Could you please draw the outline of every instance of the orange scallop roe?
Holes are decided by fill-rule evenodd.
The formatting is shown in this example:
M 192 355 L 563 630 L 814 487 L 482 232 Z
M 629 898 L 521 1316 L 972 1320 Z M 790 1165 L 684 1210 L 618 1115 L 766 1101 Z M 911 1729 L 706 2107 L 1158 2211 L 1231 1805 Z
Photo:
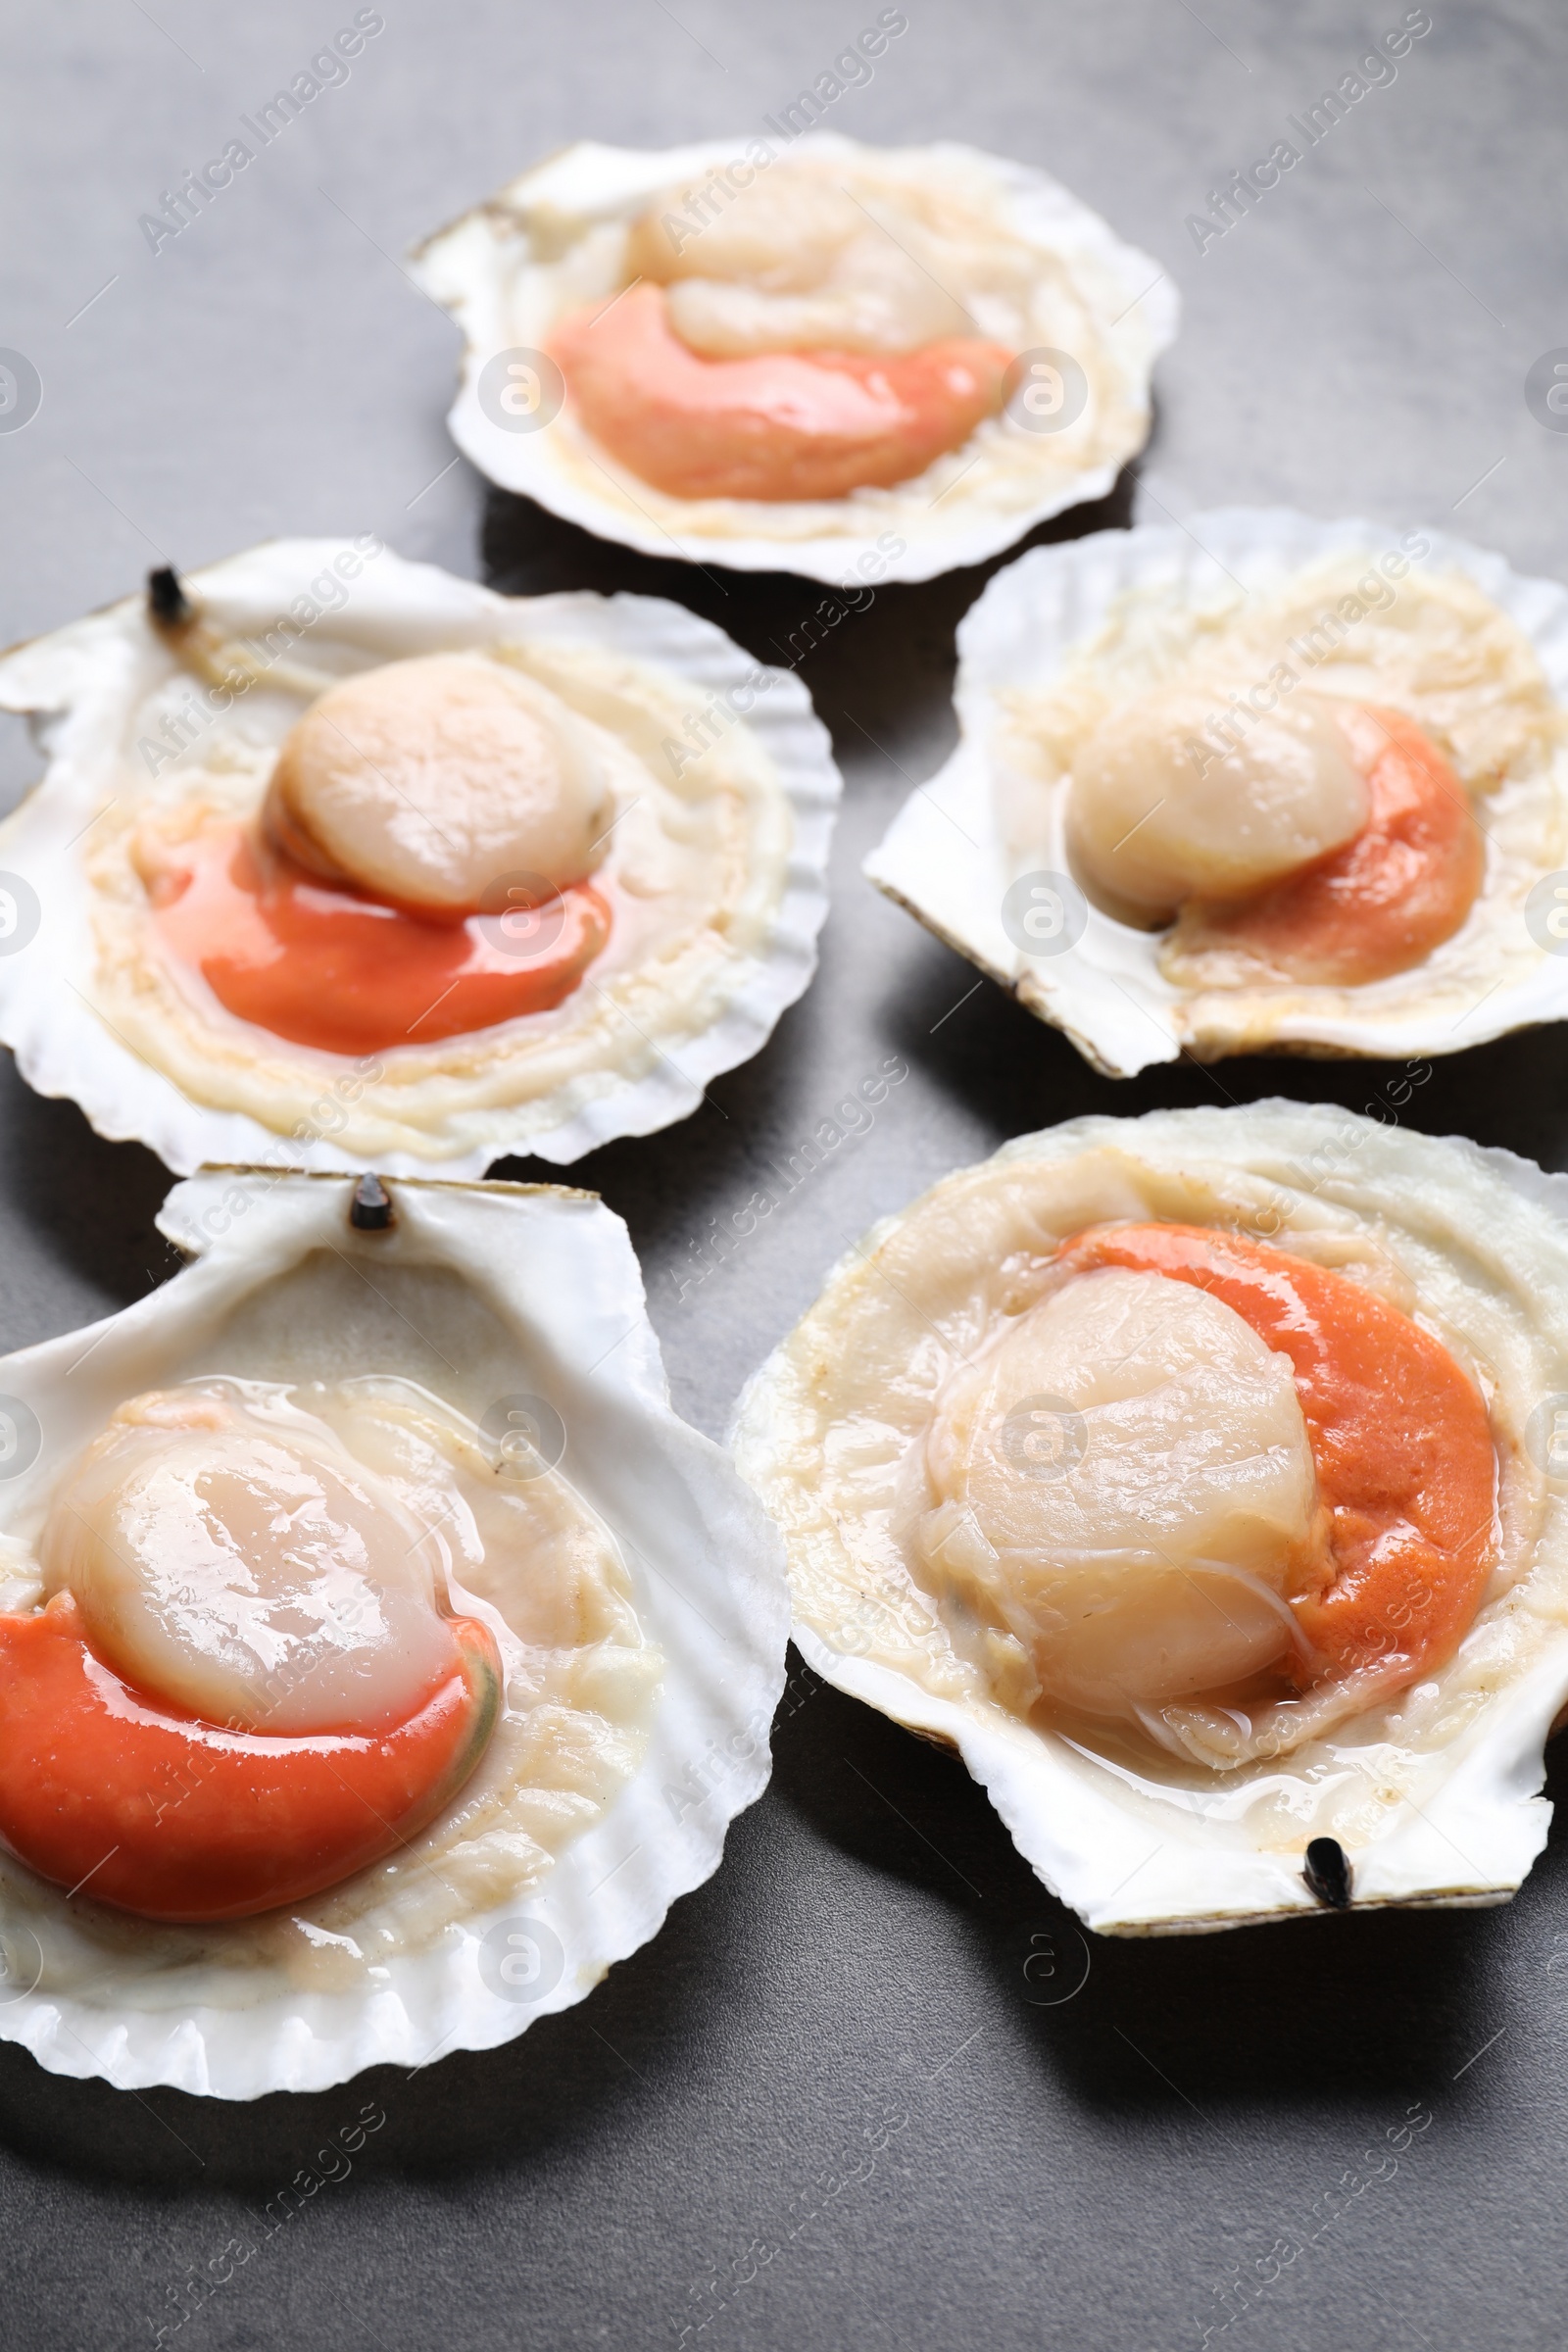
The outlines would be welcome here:
M 669 326 L 662 291 L 644 283 L 611 303 L 578 311 L 556 326 L 550 345 L 588 434 L 638 477 L 673 497 L 770 501 L 837 499 L 861 486 L 889 486 L 920 474 L 937 457 L 959 446 L 1003 402 L 1003 379 L 1012 355 L 999 345 L 973 338 L 945 339 L 908 353 L 779 352 L 735 359 L 708 359 L 691 350 Z
M 1268 1346 L 1290 1358 L 1330 1528 L 1321 1582 L 1291 1599 L 1314 1660 L 1302 1679 L 1338 1679 L 1372 1666 L 1396 1689 L 1439 1667 L 1451 1655 L 1475 1616 L 1494 1557 L 1496 1459 L 1484 1401 L 1470 1378 L 1441 1342 L 1361 1283 L 1225 1231 L 1147 1223 L 1091 1230 L 1063 1246 L 1058 1261 L 1074 1272 L 1111 1265 L 1150 1271 L 1206 1290 L 1240 1315 Z
M 435 1042 L 555 1006 L 570 994 L 609 937 L 612 913 L 604 898 L 586 883 L 490 914 L 452 919 L 421 915 L 328 883 L 284 858 L 248 829 L 236 824 L 209 828 L 144 872 L 163 941 L 178 959 L 198 969 L 228 1011 L 293 1043 L 347 1055 Z
M 454 1657 L 414 1710 L 398 1723 L 276 1738 L 206 1723 L 125 1682 L 90 1649 L 74 1595 L 61 1592 L 36 1615 L 0 1615 L 0 1838 L 42 1877 L 124 1910 L 166 1921 L 214 1921 L 247 1916 L 302 1900 L 397 1850 L 448 1806 L 477 1765 L 497 1719 L 501 1688 L 500 1656 L 489 1629 L 475 1619 L 450 1619 Z
M 1409 970 L 1460 928 L 1482 884 L 1485 843 L 1465 789 L 1438 749 L 1411 719 L 1393 710 L 1355 707 L 1342 713 L 1352 760 L 1369 785 L 1368 823 L 1347 846 L 1239 905 L 1192 904 L 1184 912 L 1179 943 L 1185 952 L 1225 948 L 1250 950 L 1292 979 L 1311 985 L 1355 987 Z

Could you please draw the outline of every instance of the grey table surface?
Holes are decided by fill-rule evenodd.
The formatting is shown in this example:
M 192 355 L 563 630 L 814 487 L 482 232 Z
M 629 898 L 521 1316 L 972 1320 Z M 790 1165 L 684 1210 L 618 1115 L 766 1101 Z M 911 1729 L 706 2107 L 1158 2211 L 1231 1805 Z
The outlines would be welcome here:
M 245 2108 L 57 2079 L 0 2043 L 0 2331 L 16 2346 L 240 2346 L 798 2345 L 1516 2347 L 1563 2340 L 1568 1871 L 1558 1836 L 1509 1909 L 1351 1919 L 1173 1942 L 1083 1944 L 958 1767 L 795 1667 L 766 1797 L 732 1829 L 723 1869 L 586 2002 L 503 2049 Z M 191 566 L 273 534 L 375 529 L 397 548 L 512 589 L 634 586 L 687 600 L 770 659 L 820 593 L 787 577 L 715 577 L 628 556 L 484 488 L 444 436 L 456 334 L 399 271 L 406 246 L 547 150 L 581 135 L 648 145 L 754 126 L 821 72 L 876 7 L 803 0 L 787 11 L 695 0 L 583 0 L 558 11 L 393 0 L 360 58 L 202 218 L 153 255 L 137 220 L 355 13 L 313 0 L 244 14 L 180 0 L 90 0 L 70 10 L 7 10 L 0 337 L 38 368 L 42 408 L 0 441 L 0 642 L 41 631 L 126 592 L 154 562 Z M 1186 307 L 1147 456 L 1111 498 L 1038 538 L 1253 502 L 1461 530 L 1528 570 L 1562 574 L 1567 444 L 1526 407 L 1531 363 L 1568 338 L 1560 252 L 1568 23 L 1550 0 L 1432 1 L 1433 28 L 1250 216 L 1200 254 L 1185 219 L 1405 15 L 1400 2 L 1174 0 L 907 0 L 908 26 L 831 119 L 874 141 L 954 136 L 1049 167 L 1170 271 Z M 742 1379 L 811 1298 L 825 1264 L 874 1218 L 1011 1134 L 1072 1115 L 1286 1092 L 1361 1107 L 1389 1075 L 1373 1066 L 1240 1061 L 1112 1085 L 868 888 L 858 865 L 906 793 L 949 750 L 954 629 L 984 574 L 879 592 L 804 664 L 848 780 L 820 977 L 763 1053 L 679 1129 L 603 1152 L 575 1171 L 630 1221 L 680 1408 L 716 1434 Z M 0 1348 L 50 1336 L 139 1297 L 170 1270 L 151 1221 L 169 1179 L 145 1152 L 97 1140 L 72 1105 L 35 1099 L 8 1067 L 0 1086 Z M 1446 1058 L 1404 1115 L 1568 1165 L 1568 1030 L 1552 1028 Z M 888 1054 L 909 1076 L 753 1237 L 700 1282 L 704 1237 Z M 385 2117 L 351 2168 L 274 2229 L 267 2204 L 369 2099 Z M 31 781 L 35 756 L 8 720 L 0 799 Z M 1364 2161 L 1412 2107 L 1431 2119 L 1394 2165 Z M 1032 1936 L 1053 1939 L 1058 1974 L 1032 1991 L 1021 1965 Z

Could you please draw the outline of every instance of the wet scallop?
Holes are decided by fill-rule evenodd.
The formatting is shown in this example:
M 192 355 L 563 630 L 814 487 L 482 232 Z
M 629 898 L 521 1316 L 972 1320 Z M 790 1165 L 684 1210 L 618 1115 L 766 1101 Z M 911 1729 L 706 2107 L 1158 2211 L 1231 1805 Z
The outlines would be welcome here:
M 626 1230 L 593 1196 L 553 1187 L 369 1180 L 232 1168 L 200 1174 L 172 1193 L 159 1222 L 191 1262 L 166 1285 L 105 1322 L 0 1361 L 0 1934 L 9 1988 L 0 2027 L 56 2071 L 238 2097 L 321 2086 L 387 2060 L 415 2067 L 449 2047 L 491 2047 L 589 1992 L 608 1967 L 655 1936 L 671 1902 L 718 1866 L 727 1822 L 763 1788 L 788 1620 L 777 1535 L 721 1452 L 673 1415 Z
M 0 965 L 0 1030 L 35 1088 L 75 1098 L 101 1134 L 145 1141 L 176 1171 L 219 1160 L 475 1176 L 509 1151 L 565 1162 L 612 1137 L 647 1133 L 691 1113 L 710 1078 L 756 1052 L 812 975 L 839 778 L 804 689 L 676 606 L 633 596 L 502 597 L 361 540 L 276 542 L 189 577 L 155 573 L 148 591 L 0 661 L 0 702 L 34 714 L 49 772 L 0 831 L 14 947 Z
M 1160 1060 L 1264 1051 L 1396 1057 L 1449 1053 L 1568 1010 L 1568 979 L 1551 924 L 1568 853 L 1568 590 L 1512 574 L 1499 559 L 1435 533 L 1238 509 L 1034 552 L 996 577 L 959 628 L 959 747 L 942 773 L 911 798 L 864 867 L 872 881 L 1059 1029 L 1106 1075 L 1128 1075 Z
M 1494 1903 L 1515 1891 L 1546 1838 L 1543 1746 L 1568 1696 L 1568 1493 L 1561 1429 L 1568 1416 L 1568 1182 L 1507 1155 L 1328 1108 L 1274 1102 L 1239 1108 L 1083 1119 L 1012 1143 L 883 1221 L 830 1272 L 815 1305 L 747 1386 L 732 1434 L 737 1462 L 785 1532 L 798 1646 L 840 1689 L 958 1750 L 1041 1878 L 1102 1934 L 1187 1934 L 1351 1905 Z
M 416 282 L 457 317 L 465 337 L 462 388 L 448 421 L 461 448 L 495 481 L 604 536 L 652 554 L 748 569 L 786 569 L 859 591 L 883 579 L 921 579 L 988 558 L 1070 504 L 1102 496 L 1149 433 L 1151 368 L 1176 330 L 1177 301 L 1163 272 L 1045 173 L 952 143 L 885 150 L 818 130 L 799 139 L 759 134 L 656 153 L 580 143 L 539 165 L 417 249 Z

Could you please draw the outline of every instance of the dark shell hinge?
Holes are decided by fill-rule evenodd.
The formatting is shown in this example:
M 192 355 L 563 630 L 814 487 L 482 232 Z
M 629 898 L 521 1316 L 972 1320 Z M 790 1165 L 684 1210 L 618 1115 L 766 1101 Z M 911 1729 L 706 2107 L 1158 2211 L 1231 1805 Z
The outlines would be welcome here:
M 1310 1840 L 1305 1851 L 1304 1882 L 1315 1898 L 1326 1907 L 1341 1910 L 1349 1909 L 1352 1901 L 1351 1867 L 1344 1848 L 1336 1838 L 1324 1837 Z
M 393 1203 L 390 1195 L 378 1176 L 368 1172 L 359 1181 L 355 1189 L 350 1211 L 350 1225 L 360 1231 L 383 1231 L 391 1227 L 394 1221 Z
M 150 613 L 156 623 L 166 626 L 179 626 L 190 620 L 194 611 L 175 569 L 171 566 L 161 566 L 150 571 L 147 578 L 147 595 Z

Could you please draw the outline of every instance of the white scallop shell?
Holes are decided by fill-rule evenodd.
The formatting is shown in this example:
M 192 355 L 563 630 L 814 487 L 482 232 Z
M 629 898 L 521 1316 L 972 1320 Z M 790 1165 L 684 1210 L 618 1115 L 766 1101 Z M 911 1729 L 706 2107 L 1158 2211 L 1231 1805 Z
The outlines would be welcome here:
M 1544 1845 L 1553 1808 L 1542 1795 L 1544 1742 L 1568 1702 L 1568 1489 L 1549 1478 L 1543 1532 L 1527 1578 L 1511 1592 L 1492 1592 L 1455 1656 L 1431 1679 L 1427 1720 L 1463 1701 L 1470 1713 L 1460 1736 L 1408 1759 L 1383 1737 L 1390 1716 L 1348 1723 L 1294 1757 L 1222 1776 L 1196 1791 L 1156 1788 L 1063 1737 L 1037 1731 L 996 1702 L 937 1696 L 912 1675 L 803 1617 L 782 1454 L 813 1426 L 808 1377 L 789 1340 L 753 1375 L 738 1403 L 731 1438 L 738 1465 L 784 1526 L 797 1603 L 793 1642 L 822 1678 L 900 1723 L 956 1746 L 1037 1875 L 1098 1933 L 1137 1936 L 1205 1932 L 1318 1912 L 1301 1873 L 1305 1842 L 1334 1826 L 1324 1807 L 1381 1813 L 1382 1831 L 1349 1845 L 1355 1905 L 1480 1906 L 1507 1901 Z M 1078 1119 L 1005 1145 L 989 1165 L 1060 1160 L 1104 1144 L 1222 1185 L 1228 1170 L 1246 1170 L 1288 1200 L 1306 1170 L 1312 1200 L 1396 1241 L 1402 1220 L 1423 1236 L 1412 1256 L 1467 1258 L 1479 1291 L 1494 1283 L 1518 1294 L 1532 1316 L 1536 1391 L 1512 1397 L 1505 1377 L 1491 1402 L 1501 1445 L 1517 1444 L 1544 1396 L 1568 1407 L 1568 1180 L 1508 1152 L 1398 1129 L 1333 1107 L 1271 1100 L 1249 1105 Z M 834 1268 L 794 1339 L 831 1347 L 815 1317 L 870 1263 L 878 1247 L 944 1190 L 942 1186 L 877 1225 Z M 1298 1836 L 1255 1839 L 1245 1817 L 1258 1778 L 1291 1786 Z M 1506 1666 L 1509 1609 L 1522 1611 L 1529 1637 Z M 842 1569 L 849 1553 L 814 1527 L 800 1543 L 829 1546 Z M 927 1346 L 946 1345 L 934 1321 Z
M 502 640 L 578 644 L 642 662 L 690 688 L 704 708 L 740 688 L 752 698 L 744 724 L 767 758 L 792 813 L 793 836 L 784 894 L 760 952 L 740 957 L 718 1017 L 649 1069 L 579 1101 L 563 1089 L 553 1124 L 540 1125 L 528 1104 L 495 1110 L 493 1138 L 423 1153 L 343 1150 L 325 1133 L 295 1141 L 243 1112 L 199 1104 L 117 1037 L 86 996 L 96 958 L 78 845 L 107 802 L 137 787 L 122 751 L 127 714 L 172 663 L 136 595 L 0 658 L 0 708 L 29 712 L 50 764 L 42 781 L 0 827 L 0 867 L 35 892 L 42 918 L 26 953 L 9 953 L 0 933 L 0 1035 L 38 1093 L 74 1099 L 100 1135 L 143 1142 L 176 1172 L 264 1159 L 331 1171 L 375 1164 L 390 1173 L 474 1178 L 511 1151 L 564 1164 L 619 1136 L 652 1134 L 696 1110 L 709 1081 L 759 1053 L 782 1012 L 810 983 L 827 904 L 827 858 L 842 783 L 807 690 L 792 673 L 757 663 L 717 628 L 668 600 L 585 592 L 514 599 L 383 549 L 360 573 L 348 605 L 314 621 L 304 642 L 310 659 L 350 667 Z M 201 611 L 238 635 L 266 633 L 350 545 L 336 539 L 272 541 L 188 575 L 184 584 Z
M 1046 684 L 1103 622 L 1114 600 L 1132 589 L 1178 584 L 1196 600 L 1231 579 L 1252 589 L 1342 551 L 1378 551 L 1391 544 L 1390 528 L 1361 519 L 1326 521 L 1286 510 L 1230 509 L 1195 514 L 1186 526 L 1141 526 L 1031 551 L 995 576 L 959 626 L 956 700 L 961 741 L 939 773 L 911 796 L 862 868 L 872 882 L 1074 1043 L 1091 1063 L 1108 1076 L 1129 1076 L 1153 1063 L 1251 1050 L 1232 1033 L 1184 1035 L 1173 1014 L 1188 996 L 1157 969 L 1160 935 L 1132 929 L 1090 906 L 1086 930 L 1066 954 L 1025 956 L 1003 925 L 1002 903 L 1017 872 L 998 825 L 992 747 L 1002 697 Z M 1307 1003 L 1270 1024 L 1270 1047 L 1380 1057 L 1447 1054 L 1568 1013 L 1568 959 L 1543 954 L 1525 977 L 1504 983 L 1456 1022 L 1450 1008 L 1424 1014 L 1410 974 L 1355 992 L 1292 990 Z M 1455 567 L 1466 574 L 1527 636 L 1557 698 L 1568 704 L 1568 588 L 1513 572 L 1502 558 L 1433 530 L 1423 568 Z M 1069 871 L 1058 793 L 1048 870 Z M 1553 780 L 1558 806 L 1568 813 L 1568 759 L 1559 752 Z M 1361 1000 L 1349 1015 L 1311 1004 L 1332 993 Z
M 373 1992 L 278 1991 L 276 1974 L 260 1972 L 252 2006 L 200 2006 L 123 1954 L 108 1962 L 93 1994 L 0 1990 L 0 2037 L 24 2043 L 49 2070 L 137 2088 L 159 2083 L 235 2099 L 332 2085 L 376 2063 L 416 2066 L 450 2048 L 492 2048 L 585 1996 L 611 1966 L 655 1936 L 671 1903 L 718 1868 L 727 1826 L 767 1785 L 771 1717 L 783 1685 L 788 1610 L 778 1536 L 720 1449 L 674 1414 L 625 1225 L 593 1195 L 547 1185 L 395 1183 L 396 1227 L 388 1233 L 351 1230 L 349 1179 L 215 1169 L 173 1188 L 158 1223 L 195 1261 L 144 1299 L 96 1325 L 0 1359 L 0 1390 L 29 1405 L 43 1429 L 43 1447 L 26 1473 L 0 1483 L 0 1534 L 131 1394 L 212 1368 L 213 1346 L 236 1310 L 313 1250 L 338 1250 L 360 1269 L 395 1264 L 451 1268 L 506 1329 L 517 1390 L 561 1400 L 573 1485 L 619 1539 L 642 1630 L 663 1652 L 663 1677 L 641 1768 L 522 1902 L 560 1940 L 561 1981 L 529 2005 L 499 1997 L 481 1981 L 476 1956 L 483 1932 L 518 1905 L 465 1920 L 430 1948 L 393 1958 Z M 467 1360 L 448 1381 L 389 1309 L 375 1314 L 373 1368 L 397 1373 L 400 1343 L 423 1383 L 476 1418 Z M 310 1333 L 295 1342 L 308 1379 Z
M 1175 337 L 1180 303 L 1160 265 L 1118 239 L 1105 221 L 1044 172 L 950 142 L 900 150 L 873 148 L 832 132 L 813 131 L 788 152 L 875 165 L 879 172 L 920 179 L 945 171 L 983 184 L 1000 203 L 1009 229 L 1065 261 L 1121 387 L 1142 419 L 1139 431 L 1112 459 L 1064 476 L 1032 496 L 1026 482 L 982 497 L 957 485 L 969 463 L 961 451 L 943 459 L 915 481 L 856 495 L 863 520 L 835 522 L 828 507 L 778 503 L 771 531 L 757 502 L 747 502 L 745 522 L 723 530 L 703 526 L 697 507 L 601 467 L 603 491 L 564 462 L 552 430 L 510 431 L 493 422 L 478 403 L 477 379 L 487 361 L 504 349 L 538 349 L 557 318 L 586 295 L 564 296 L 554 277 L 565 221 L 580 239 L 602 223 L 630 221 L 654 195 L 673 183 L 702 177 L 745 156 L 755 132 L 654 152 L 578 142 L 518 176 L 493 198 L 424 241 L 410 259 L 415 281 L 456 316 L 466 336 L 461 386 L 447 422 L 459 447 L 488 478 L 599 535 L 661 559 L 674 555 L 743 570 L 786 570 L 829 583 L 859 579 L 920 581 L 988 560 L 1068 506 L 1103 497 L 1148 436 L 1152 365 Z M 549 227 L 549 254 L 534 251 L 530 215 Z M 876 543 L 889 530 L 905 543 L 891 561 Z

